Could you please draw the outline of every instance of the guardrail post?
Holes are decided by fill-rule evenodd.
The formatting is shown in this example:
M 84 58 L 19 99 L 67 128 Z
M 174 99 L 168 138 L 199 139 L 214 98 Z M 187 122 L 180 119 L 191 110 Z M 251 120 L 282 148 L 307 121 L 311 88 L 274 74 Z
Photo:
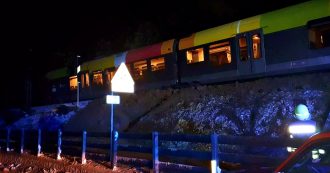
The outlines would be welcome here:
M 211 142 L 212 152 L 211 169 L 211 173 L 220 173 L 221 171 L 219 167 L 218 149 L 218 135 L 215 133 L 214 132 L 211 136 Z
M 153 146 L 152 146 L 153 162 L 153 173 L 159 173 L 159 156 L 158 141 L 158 132 L 153 132 L 152 135 Z
M 113 131 L 112 139 L 113 143 L 112 148 L 112 156 L 111 160 L 112 160 L 111 164 L 111 168 L 115 168 L 117 165 L 117 149 L 118 145 L 119 135 L 118 131 Z
M 10 137 L 11 129 L 9 128 L 7 128 L 7 137 L 6 144 L 7 148 L 6 146 L 6 151 L 9 152 L 10 150 Z
M 20 153 L 23 154 L 24 152 L 24 141 L 25 137 L 23 136 L 25 136 L 24 132 L 25 132 L 23 128 L 21 130 L 21 142 Z
M 57 153 L 57 160 L 61 160 L 61 151 L 62 137 L 62 132 L 60 128 L 58 131 L 58 138 Z
M 38 144 L 37 149 L 37 157 L 41 156 L 41 130 L 39 127 L 38 132 L 38 143 L 37 146 Z
M 82 160 L 81 164 L 86 164 L 86 140 L 87 132 L 85 131 L 83 131 L 82 136 Z

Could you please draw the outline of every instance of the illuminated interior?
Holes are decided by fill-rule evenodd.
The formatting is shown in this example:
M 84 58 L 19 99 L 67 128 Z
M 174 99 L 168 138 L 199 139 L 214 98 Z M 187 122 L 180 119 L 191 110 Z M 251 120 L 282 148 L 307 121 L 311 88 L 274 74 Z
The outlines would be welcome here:
M 82 73 L 81 76 L 81 84 L 82 88 L 89 87 L 89 74 L 87 73 Z
M 317 26 L 319 27 L 314 27 L 309 30 L 309 34 L 310 46 L 312 48 L 318 49 L 320 48 L 329 47 L 330 45 L 330 24 L 324 24 L 326 25 Z
M 93 72 L 93 84 L 98 85 L 103 85 L 102 71 L 95 71 L 97 72 Z
M 111 84 L 111 79 L 113 78 L 115 71 L 113 71 L 107 70 L 106 73 L 106 78 L 109 84 L 110 86 Z
M 143 75 L 145 75 L 147 71 L 147 61 L 145 60 L 140 61 L 136 62 L 133 64 L 134 68 L 134 75 L 133 75 L 135 79 L 139 79 L 143 77 Z
M 253 57 L 254 59 L 258 59 L 261 58 L 261 41 L 260 36 L 259 34 L 255 34 L 252 36 L 253 46 Z
M 187 64 L 197 63 L 200 62 L 204 61 L 204 57 L 203 48 L 197 48 L 199 49 L 189 50 L 186 52 Z
M 216 44 L 210 45 L 209 50 L 209 58 L 212 65 L 220 65 L 227 64 L 231 63 L 231 52 L 230 45 L 229 41 L 225 42 Z
M 164 57 L 160 57 L 160 58 L 151 59 L 151 70 L 154 71 L 164 70 L 165 68 L 165 61 Z
M 240 49 L 239 53 L 240 57 L 239 55 L 241 61 L 245 61 L 248 60 L 248 52 L 247 41 L 246 37 L 242 37 L 240 38 L 239 39 L 239 51 Z
M 72 76 L 69 78 L 70 90 L 76 90 L 77 88 L 77 76 Z

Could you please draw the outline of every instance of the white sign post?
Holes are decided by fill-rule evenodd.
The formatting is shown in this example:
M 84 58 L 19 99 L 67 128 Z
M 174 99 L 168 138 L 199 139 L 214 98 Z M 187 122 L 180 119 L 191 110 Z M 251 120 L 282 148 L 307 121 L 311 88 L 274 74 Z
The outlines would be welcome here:
M 113 136 L 115 137 L 117 136 L 113 134 L 114 132 L 114 108 L 113 104 L 119 104 L 120 102 L 120 97 L 118 96 L 113 95 L 113 92 L 132 93 L 134 93 L 134 81 L 127 68 L 125 64 L 125 63 L 122 62 L 111 81 L 111 95 L 107 95 L 107 104 L 111 104 L 111 108 L 110 127 L 110 141 L 111 139 L 110 146 L 110 156 L 111 166 L 112 168 L 116 166 L 116 159 L 114 155 L 114 140 L 118 140 L 113 138 Z

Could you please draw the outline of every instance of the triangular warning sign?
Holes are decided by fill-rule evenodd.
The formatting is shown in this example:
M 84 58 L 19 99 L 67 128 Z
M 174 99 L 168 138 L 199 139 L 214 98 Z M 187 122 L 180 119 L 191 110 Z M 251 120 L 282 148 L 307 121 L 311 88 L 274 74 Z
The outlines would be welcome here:
M 111 81 L 111 90 L 114 92 L 121 92 L 130 93 L 134 93 L 134 81 L 127 68 L 125 64 L 126 63 L 121 63 L 121 64 L 118 69 Z

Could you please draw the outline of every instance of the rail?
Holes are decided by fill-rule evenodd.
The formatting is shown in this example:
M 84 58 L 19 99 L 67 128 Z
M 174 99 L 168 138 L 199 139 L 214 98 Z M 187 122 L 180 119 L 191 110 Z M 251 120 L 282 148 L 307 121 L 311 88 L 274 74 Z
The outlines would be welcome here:
M 81 158 L 81 164 L 86 164 L 86 158 L 94 159 L 109 160 L 112 168 L 117 165 L 118 156 L 141 158 L 147 160 L 150 167 L 156 172 L 166 167 L 161 163 L 172 163 L 190 165 L 198 170 L 207 171 L 216 171 L 222 162 L 228 162 L 239 163 L 243 165 L 256 165 L 267 166 L 279 164 L 287 155 L 285 151 L 287 146 L 296 147 L 300 146 L 304 142 L 301 140 L 286 138 L 229 136 L 213 134 L 207 135 L 181 134 L 169 134 L 155 132 L 148 134 L 126 133 L 119 133 L 115 130 L 112 140 L 109 133 L 89 132 L 84 131 L 80 132 L 61 131 L 60 129 L 56 132 L 52 132 L 41 130 L 8 129 L 0 130 L 0 147 L 5 148 L 7 152 L 16 151 L 23 153 L 27 150 L 40 156 L 42 152 L 57 152 L 57 159 L 61 159 L 62 154 L 77 156 Z M 110 147 L 110 140 L 115 142 L 111 149 Z M 283 153 L 277 155 L 269 151 L 278 151 L 274 153 Z

